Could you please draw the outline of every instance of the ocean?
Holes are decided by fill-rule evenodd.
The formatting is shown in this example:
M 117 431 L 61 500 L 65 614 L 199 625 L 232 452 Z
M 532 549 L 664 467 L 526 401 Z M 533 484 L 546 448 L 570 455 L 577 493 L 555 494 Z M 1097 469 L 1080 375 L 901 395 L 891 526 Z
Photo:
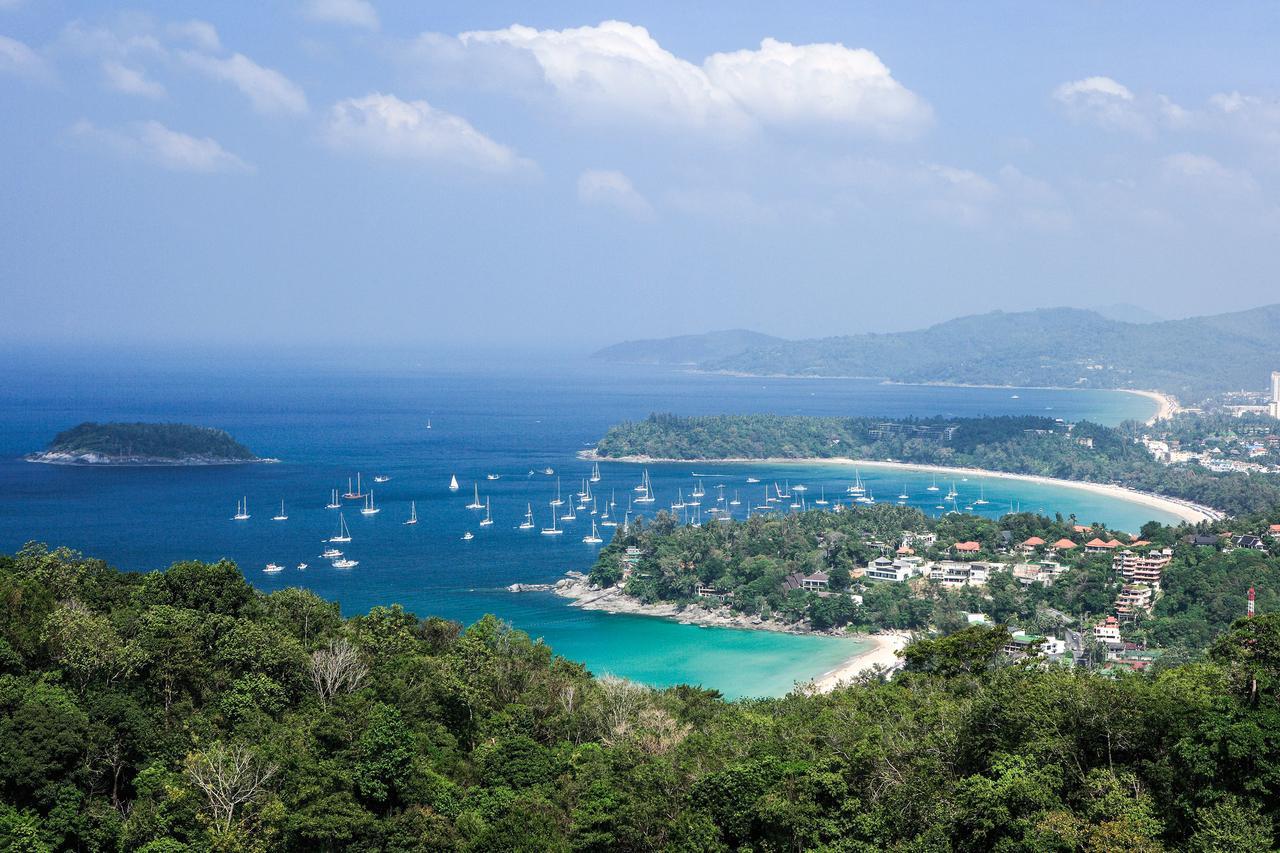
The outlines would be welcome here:
M 548 583 L 572 569 L 588 571 L 598 547 L 581 542 L 593 518 L 581 510 L 560 537 L 543 536 L 558 478 L 568 509 L 591 465 L 576 458 L 613 423 L 657 412 L 904 416 L 1030 414 L 1112 423 L 1153 414 L 1152 401 L 1120 392 L 903 386 L 868 381 L 743 378 L 599 364 L 583 359 L 515 354 L 481 361 L 455 354 L 400 354 L 370 358 L 303 357 L 11 358 L 0 371 L 0 550 L 13 551 L 29 540 L 69 546 L 128 570 L 153 570 L 183 559 L 233 559 L 260 590 L 302 585 L 340 603 L 346 615 L 397 602 L 413 612 L 471 622 L 486 612 L 495 614 L 592 669 L 660 686 L 686 682 L 717 688 L 728 696 L 776 695 L 827 671 L 858 649 L 848 640 L 680 625 L 674 621 L 582 611 L 550 593 L 509 593 L 510 583 Z M 20 456 L 43 447 L 56 432 L 85 420 L 176 421 L 219 427 L 278 464 L 197 468 L 88 468 L 27 464 Z M 760 498 L 747 476 L 806 485 L 807 499 L 843 497 L 852 472 L 839 466 L 682 465 L 650 466 L 656 500 L 649 513 L 693 489 L 694 473 L 703 474 L 705 510 L 724 486 L 726 501 L 739 492 L 739 515 Z M 996 515 L 1012 507 L 1070 514 L 1131 530 L 1161 513 L 1113 498 L 1036 483 L 957 481 L 962 506 L 981 495 L 990 503 L 974 508 Z M 324 509 L 332 489 L 344 490 L 358 471 L 381 512 L 362 516 L 358 502 L 343 502 L 353 541 L 341 547 L 359 566 L 340 571 L 319 557 L 323 539 L 335 532 L 338 511 Z M 861 478 L 880 500 L 893 500 L 905 487 L 914 506 L 937 513 L 930 475 L 864 470 Z M 620 515 L 642 472 L 634 465 L 602 462 L 600 482 L 591 485 L 600 511 L 613 495 Z M 492 506 L 493 525 L 480 527 L 481 512 L 466 509 L 476 487 Z M 248 499 L 249 520 L 231 520 L 240 498 Z M 531 505 L 536 529 L 516 529 Z M 261 571 L 269 560 L 287 567 L 277 575 Z M 403 525 L 415 501 L 420 524 Z M 283 499 L 288 521 L 273 521 Z M 462 488 L 448 491 L 452 475 Z

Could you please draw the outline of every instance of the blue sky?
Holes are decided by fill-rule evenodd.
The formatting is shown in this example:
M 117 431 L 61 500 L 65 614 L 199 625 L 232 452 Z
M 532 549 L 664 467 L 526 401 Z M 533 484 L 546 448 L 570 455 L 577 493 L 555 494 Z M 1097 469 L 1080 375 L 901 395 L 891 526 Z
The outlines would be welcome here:
M 739 326 L 795 337 L 912 328 L 974 311 L 1132 303 L 1169 317 L 1240 309 L 1278 300 L 1275 273 L 1280 257 L 1280 68 L 1274 57 L 1280 8 L 1272 4 L 420 3 L 308 0 L 260 4 L 0 2 L 0 277 L 10 342 L 118 341 L 282 344 L 582 344 Z

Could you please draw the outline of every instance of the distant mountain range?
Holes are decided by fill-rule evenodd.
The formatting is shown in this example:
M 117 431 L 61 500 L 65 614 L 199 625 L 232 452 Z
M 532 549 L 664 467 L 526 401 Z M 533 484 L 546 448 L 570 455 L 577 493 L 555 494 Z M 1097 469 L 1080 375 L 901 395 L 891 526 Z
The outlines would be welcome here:
M 1171 393 L 1188 403 L 1230 389 L 1266 387 L 1271 370 L 1280 369 L 1280 304 L 1227 314 L 1152 322 L 1145 315 L 1132 322 L 1108 318 L 1093 310 L 1054 308 L 1008 313 L 1000 311 L 958 318 L 917 331 L 865 334 L 793 341 L 741 330 L 621 343 L 599 351 L 594 356 L 609 361 L 695 367 L 700 370 L 769 375 L 870 377 L 906 382 L 1153 389 Z

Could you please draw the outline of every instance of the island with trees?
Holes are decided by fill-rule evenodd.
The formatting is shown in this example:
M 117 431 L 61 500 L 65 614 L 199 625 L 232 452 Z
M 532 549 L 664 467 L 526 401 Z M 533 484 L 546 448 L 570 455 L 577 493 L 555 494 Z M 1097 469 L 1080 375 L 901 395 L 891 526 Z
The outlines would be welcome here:
M 127 850 L 166 853 L 209 850 L 550 851 L 908 850 L 1221 851 L 1273 849 L 1280 812 L 1280 614 L 1266 613 L 1228 625 L 1198 659 L 1142 672 L 1102 674 L 1010 657 L 1006 628 L 980 625 L 923 633 L 903 653 L 900 673 L 872 673 L 834 692 L 729 702 L 697 685 L 654 690 L 616 677 L 599 677 L 491 616 L 469 627 L 384 606 L 344 620 L 335 605 L 301 589 L 256 592 L 233 563 L 183 562 L 150 574 L 125 573 L 70 551 L 33 546 L 0 560 L 0 850 Z
M 56 435 L 45 450 L 26 456 L 27 461 L 60 465 L 145 466 L 171 465 L 180 466 L 241 464 L 265 461 L 220 429 L 176 423 L 103 423 L 85 422 Z
M 633 461 L 660 460 L 726 461 L 759 459 L 818 460 L 853 459 L 970 468 L 1116 486 L 1191 502 L 1231 514 L 1259 512 L 1280 503 L 1280 476 L 1239 471 L 1215 471 L 1192 463 L 1168 464 L 1157 459 L 1139 440 L 1143 427 L 1131 423 L 1115 429 L 1084 421 L 1073 423 L 1037 416 L 1009 416 L 966 418 L 909 418 L 905 419 L 790 416 L 768 414 L 696 416 L 654 414 L 645 419 L 611 426 L 594 449 L 598 457 Z

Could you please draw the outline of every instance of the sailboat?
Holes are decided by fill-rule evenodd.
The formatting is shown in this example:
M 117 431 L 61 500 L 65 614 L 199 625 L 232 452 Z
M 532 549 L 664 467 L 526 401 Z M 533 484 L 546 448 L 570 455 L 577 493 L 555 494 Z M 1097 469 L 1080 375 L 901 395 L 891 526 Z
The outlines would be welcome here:
M 702 484 L 702 480 L 699 478 L 695 478 L 695 485 L 694 489 L 691 493 L 692 496 L 696 498 L 701 498 L 706 494 Z
M 592 526 L 592 530 L 590 534 L 583 537 L 582 542 L 589 544 L 598 544 L 602 542 L 602 538 L 598 534 L 597 528 L 595 522 L 593 521 Z
M 366 495 L 366 505 L 361 510 L 361 514 L 366 515 L 373 515 L 378 513 L 381 510 L 375 506 L 373 500 L 373 494 L 372 490 Z
M 936 483 L 936 475 L 932 481 L 930 486 L 925 490 L 932 492 L 936 492 L 940 490 Z
M 250 519 L 250 516 L 247 510 L 247 497 L 243 497 L 237 504 L 236 512 L 232 519 L 239 521 Z
M 955 499 L 958 495 L 955 485 L 954 481 L 953 481 L 948 492 L 946 496 L 947 499 Z
M 476 510 L 484 509 L 485 505 L 480 502 L 478 492 L 478 483 L 474 487 L 474 494 L 473 501 L 466 506 L 467 509 Z
M 593 464 L 592 471 L 590 477 L 590 482 L 601 482 L 601 476 L 598 462 Z
M 907 487 L 904 482 L 904 487 L 902 492 L 897 496 L 899 501 L 905 502 L 909 499 L 909 495 L 907 491 Z
M 459 491 L 459 484 L 456 475 L 451 475 L 451 478 L 449 486 L 449 491 Z
M 598 515 L 598 511 L 596 499 L 593 495 L 591 508 L 589 513 L 592 517 Z
M 541 528 L 541 535 L 559 535 L 563 533 L 563 531 L 557 527 L 557 517 L 554 503 L 551 508 L 551 518 L 552 524 L 550 528 Z
M 561 485 L 560 478 L 557 477 L 556 488 L 556 496 L 551 502 L 551 506 L 557 507 L 563 505 L 564 502 L 561 496 Z
M 480 520 L 479 525 L 483 527 L 492 525 L 493 523 L 491 516 L 490 505 L 490 499 L 486 497 L 485 507 L 486 511 L 486 515 L 485 518 Z
M 360 480 L 360 474 L 358 471 L 356 478 L 354 489 L 350 478 L 348 484 L 348 491 L 342 495 L 344 499 L 359 499 L 364 497 L 361 487 Z
M 738 490 L 735 489 L 733 499 L 729 501 L 729 506 L 738 506 L 742 504 L 738 496 Z
M 678 490 L 678 496 L 677 501 L 671 504 L 671 509 L 677 511 L 684 508 L 686 505 L 683 496 L 682 488 Z
M 560 520 L 571 522 L 576 520 L 576 512 L 572 503 L 570 503 L 567 512 L 560 516 Z
M 613 501 L 610 501 L 606 506 L 603 513 L 600 517 L 600 526 L 617 528 L 617 522 L 610 517 L 610 509 L 613 505 Z
M 652 489 L 650 477 L 647 469 L 645 469 L 643 475 L 643 496 L 634 499 L 636 503 L 653 503 L 655 500 Z
M 328 504 L 326 505 L 326 509 L 337 509 L 341 507 L 338 495 L 338 491 L 336 488 L 331 491 L 331 497 Z
M 428 429 L 428 430 L 432 429 L 432 423 L 430 418 L 428 418 L 426 425 L 426 429 Z
M 272 518 L 273 521 L 284 521 L 288 519 L 286 512 L 285 514 L 284 502 L 282 498 L 280 511 L 277 515 Z
M 531 503 L 527 505 L 527 509 L 524 521 L 521 522 L 518 527 L 523 530 L 531 529 L 534 527 L 533 516 L 531 507 Z
M 976 505 L 986 505 L 989 503 L 985 498 L 985 492 L 984 488 L 980 483 L 980 498 L 973 502 Z
M 820 487 L 820 498 L 815 501 L 815 505 L 824 506 L 828 504 L 828 502 L 825 498 L 825 487 Z
M 352 541 L 350 532 L 346 524 L 344 515 L 340 512 L 339 519 L 339 526 L 338 531 L 334 536 L 330 537 L 328 541 L 332 543 L 344 543 Z
M 414 525 L 418 523 L 418 518 L 416 512 L 416 502 L 411 500 L 411 513 L 409 519 L 402 523 L 406 525 Z

